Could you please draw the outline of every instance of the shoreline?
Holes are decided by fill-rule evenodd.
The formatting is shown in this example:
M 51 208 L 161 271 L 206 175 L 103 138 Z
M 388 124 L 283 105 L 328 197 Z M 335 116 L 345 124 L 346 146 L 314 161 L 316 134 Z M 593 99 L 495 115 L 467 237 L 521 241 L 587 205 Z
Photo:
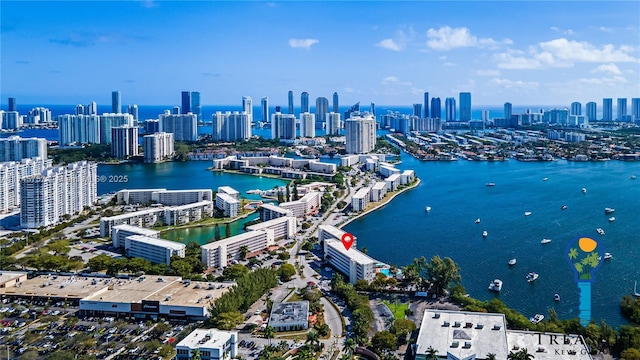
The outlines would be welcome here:
M 415 178 L 418 180 L 414 184 L 401 190 L 393 194 L 390 198 L 383 202 L 377 205 L 373 208 L 366 211 L 351 218 L 345 222 L 337 226 L 337 228 L 341 229 L 353 221 L 383 207 L 389 203 L 397 196 L 405 192 L 406 191 L 411 190 L 418 186 L 421 182 L 421 178 Z

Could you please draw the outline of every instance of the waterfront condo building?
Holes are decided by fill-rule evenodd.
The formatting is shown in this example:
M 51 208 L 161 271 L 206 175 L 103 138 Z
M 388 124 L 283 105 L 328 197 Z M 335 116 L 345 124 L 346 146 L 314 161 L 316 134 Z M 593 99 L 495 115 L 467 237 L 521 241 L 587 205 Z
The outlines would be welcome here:
M 45 169 L 41 174 L 21 179 L 20 188 L 20 202 L 21 206 L 20 223 L 22 228 L 37 228 L 43 226 L 55 225 L 61 221 L 64 215 L 75 215 L 81 213 L 85 207 L 91 207 L 97 200 L 97 163 L 82 161 L 59 167 Z
M 299 218 L 308 215 L 313 214 L 319 207 L 321 203 L 321 193 L 314 191 L 306 194 L 298 200 L 280 203 L 278 206 L 286 210 L 290 210 L 294 216 Z
M 245 112 L 249 117 L 249 123 L 250 125 L 253 121 L 253 111 L 252 98 L 248 96 L 244 96 L 242 99 L 242 112 Z
M 8 111 L 0 110 L 0 129 L 5 130 L 15 130 L 19 129 L 22 125 L 22 118 L 17 111 Z
M 126 256 L 133 258 L 141 258 L 156 264 L 163 263 L 169 265 L 171 261 L 171 257 L 175 255 L 184 259 L 185 255 L 186 244 L 142 235 L 131 235 L 126 237 L 124 247 Z
M 339 113 L 339 96 L 337 92 L 334 92 L 333 95 L 332 100 L 333 112 Z
M 122 106 L 121 99 L 121 95 L 120 91 L 112 91 L 112 113 L 121 113 Z
M 438 118 L 438 119 L 442 117 L 441 108 L 441 101 L 439 97 L 435 97 L 431 99 L 431 117 L 434 118 Z
M 19 161 L 26 158 L 33 158 L 37 157 L 45 159 L 47 158 L 47 140 L 43 138 L 22 138 L 18 136 L 11 136 L 7 138 L 0 138 L 0 162 Z
M 50 123 L 52 120 L 51 113 L 50 109 L 41 107 L 37 107 L 30 110 L 27 115 L 24 119 L 24 124 L 35 124 L 35 125 L 43 123 Z
M 460 109 L 460 121 L 471 121 L 472 116 L 471 115 L 471 93 L 469 92 L 461 92 L 459 93 Z
M 182 91 L 181 94 L 181 100 L 182 105 L 181 110 L 182 114 L 187 114 L 191 112 L 191 92 L 189 91 Z
M 278 111 L 278 108 L 276 108 L 276 113 L 271 115 L 271 127 L 272 139 L 291 139 L 291 140 L 296 138 L 296 120 L 295 115 L 291 114 L 284 114 Z
M 134 125 L 133 115 L 129 114 L 117 113 L 101 114 L 99 124 L 100 128 L 99 132 L 101 144 L 112 144 L 112 133 L 111 129 L 114 127 L 118 127 L 125 126 L 133 127 Z
M 143 147 L 144 163 L 156 163 L 171 159 L 175 155 L 174 146 L 174 133 L 159 132 L 143 136 Z
M 340 240 L 334 240 L 332 239 L 323 241 L 324 255 L 324 260 L 330 264 L 343 274 L 349 278 L 350 283 L 355 284 L 356 281 L 362 279 L 369 281 L 373 281 L 376 273 L 376 268 L 379 262 L 356 249 L 354 243 L 348 251 Z
M 138 156 L 138 126 L 119 126 L 117 127 L 112 127 L 111 130 L 112 134 L 111 135 L 112 142 L 111 149 L 112 156 L 118 159 L 127 159 L 131 157 Z
M 215 329 L 196 329 L 176 345 L 176 353 L 175 360 L 193 360 L 197 350 L 199 355 L 198 359 L 215 360 L 228 360 L 236 358 L 238 337 L 237 332 L 223 331 Z
M 456 102 L 455 98 L 451 97 L 445 99 L 445 120 L 448 122 L 452 122 L 456 121 Z
M 327 98 L 323 97 L 318 97 L 316 100 L 315 116 L 316 120 L 316 129 L 323 129 L 327 114 L 329 113 L 329 103 Z
M 40 174 L 46 169 L 52 167 L 52 160 L 48 160 L 41 158 L 25 158 L 18 162 L 0 162 L 0 214 L 10 212 L 20 207 L 21 192 L 20 181 L 24 178 Z
M 627 114 L 627 98 L 618 98 L 617 101 L 617 116 L 616 120 L 621 122 L 627 120 L 626 116 Z
M 570 115 L 578 115 L 576 116 L 582 115 L 582 104 L 579 102 L 572 102 L 570 106 Z
M 158 204 L 166 206 L 178 206 L 197 203 L 203 201 L 212 201 L 212 189 L 169 190 L 161 188 L 159 189 L 125 189 L 121 190 L 116 193 L 116 202 L 119 204 Z
M 278 218 L 288 216 L 293 216 L 292 210 L 285 209 L 277 205 L 269 203 L 265 203 L 260 205 L 258 209 L 260 216 L 261 221 L 267 221 Z
M 315 133 L 315 114 L 307 112 L 302 112 L 300 115 L 300 136 L 303 137 L 314 138 L 316 134 Z
M 339 135 L 341 127 L 341 113 L 329 112 L 326 117 L 325 122 L 326 135 Z
M 288 239 L 294 237 L 296 232 L 296 228 L 297 222 L 295 217 L 291 216 L 284 216 L 286 217 L 281 217 L 267 221 L 262 222 L 252 225 L 246 227 L 247 231 L 268 231 L 273 232 L 272 236 L 274 240 L 282 239 L 284 238 Z
M 184 114 L 171 114 L 168 110 L 163 114 L 159 115 L 159 131 L 164 132 L 173 133 L 175 141 L 197 141 L 197 115 L 192 113 Z
M 263 97 L 261 100 L 261 108 L 262 122 L 266 122 L 265 123 L 270 121 L 269 110 L 269 106 L 268 97 Z
M 59 135 L 59 142 L 60 146 L 65 146 L 79 144 L 96 144 L 100 143 L 100 116 L 96 115 L 71 115 L 67 114 L 57 116 L 58 129 Z
M 224 239 L 206 244 L 201 246 L 201 260 L 207 268 L 225 268 L 231 260 L 240 260 L 241 248 L 246 248 L 248 254 L 261 251 L 266 249 L 270 246 L 275 245 L 274 237 L 274 231 L 250 231 Z
M 234 217 L 238 216 L 239 212 L 240 205 L 240 201 L 225 193 L 219 192 L 216 195 L 215 202 L 216 208 L 222 210 L 225 217 Z
M 133 116 L 134 123 L 137 127 L 138 124 L 139 112 L 138 106 L 136 104 L 132 104 L 128 106 L 128 108 L 127 113 Z
M 587 121 L 597 121 L 597 104 L 594 102 L 588 102 L 586 105 L 586 113 Z
M 122 224 L 122 225 L 113 226 L 111 234 L 112 244 L 114 248 L 124 248 L 125 244 L 125 239 L 130 236 L 135 235 L 141 235 L 147 237 L 159 239 L 160 237 L 160 232 L 156 230 L 141 227 L 132 225 Z
M 302 92 L 301 95 L 301 109 L 300 113 L 308 112 L 310 111 L 309 102 L 309 93 L 307 92 Z
M 362 154 L 371 152 L 375 148 L 376 138 L 376 121 L 372 114 L 368 113 L 353 113 L 347 121 L 345 121 L 346 141 L 346 152 L 349 154 Z
M 611 98 L 604 98 L 603 101 L 603 115 L 602 120 L 605 121 L 613 121 L 613 99 Z
M 362 188 L 357 191 L 352 197 L 351 202 L 352 207 L 352 211 L 357 212 L 364 211 L 369 203 L 370 199 L 370 195 L 371 189 L 367 187 L 368 188 Z
M 201 121 L 202 119 L 201 99 L 200 92 L 191 92 L 191 112 L 193 112 L 197 117 L 198 121 Z
M 212 130 L 213 140 L 218 141 L 229 141 L 231 142 L 241 140 L 247 140 L 252 136 L 251 127 L 251 117 L 248 113 L 235 111 L 235 112 L 228 111 L 224 113 L 218 111 L 212 115 Z

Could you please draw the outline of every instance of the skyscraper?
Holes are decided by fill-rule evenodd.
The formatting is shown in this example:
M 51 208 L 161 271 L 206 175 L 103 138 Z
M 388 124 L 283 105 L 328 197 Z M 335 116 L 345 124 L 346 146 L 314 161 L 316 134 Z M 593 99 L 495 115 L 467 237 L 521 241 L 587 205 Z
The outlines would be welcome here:
M 276 107 L 276 113 L 271 115 L 272 117 L 271 123 L 272 135 L 272 139 L 295 139 L 296 135 L 296 117 L 292 114 L 283 114 L 279 111 L 279 107 Z
M 120 126 L 111 128 L 112 136 L 111 134 L 112 142 L 111 146 L 112 154 L 116 159 L 126 159 L 130 157 L 138 155 L 138 126 Z
M 439 97 L 435 97 L 431 99 L 431 118 L 436 118 L 440 119 L 441 117 L 441 101 Z
M 341 127 L 341 118 L 340 113 L 331 112 L 326 115 L 326 134 L 329 135 L 339 135 Z
M 160 132 L 174 133 L 174 141 L 197 141 L 197 116 L 191 113 L 187 114 L 171 114 L 168 110 L 163 114 L 159 115 L 159 128 Z
M 121 105 L 121 95 L 120 91 L 113 91 L 112 94 L 112 109 L 111 113 L 121 113 L 122 106 Z
M 302 92 L 301 97 L 301 113 L 309 112 L 309 94 L 306 92 Z
M 353 114 L 349 119 L 345 121 L 346 141 L 346 152 L 349 154 L 363 154 L 371 152 L 374 149 L 376 140 L 376 121 L 372 114 L 366 113 L 361 114 Z
M 268 97 L 263 97 L 261 100 L 261 106 L 262 122 L 269 122 L 270 120 L 269 112 Z
M 508 102 L 505 102 L 504 105 L 504 119 L 510 119 L 512 115 L 512 104 Z
M 451 97 L 447 97 L 445 101 L 445 120 L 449 122 L 451 122 L 456 121 L 456 102 L 455 98 Z
M 95 115 L 72 115 L 66 114 L 57 116 L 58 129 L 59 135 L 59 143 L 61 147 L 74 144 L 88 144 L 92 143 L 96 144 L 100 143 L 101 116 Z
M 0 162 L 19 161 L 26 158 L 33 158 L 38 157 L 43 159 L 47 159 L 47 140 L 43 138 L 22 138 L 18 136 L 11 136 L 8 138 L 0 138 Z
M 637 124 L 640 120 L 640 98 L 632 98 L 631 101 L 631 111 L 632 121 L 635 121 Z
M 96 115 L 98 114 L 97 107 L 97 103 L 94 101 L 91 102 L 85 106 L 85 115 Z
M 289 91 L 288 94 L 288 114 L 294 114 L 294 106 L 293 91 Z
M 570 106 L 570 115 L 582 115 L 582 104 L 579 102 L 572 102 Z
M 424 118 L 428 118 L 430 117 L 429 106 L 429 94 L 428 92 L 424 92 Z
M 111 127 L 130 126 L 134 126 L 134 122 L 132 114 L 119 113 L 117 114 L 105 114 L 101 115 L 99 123 L 100 129 L 99 133 L 100 135 L 100 144 L 112 144 L 112 134 Z
M 17 105 L 16 98 L 10 97 L 12 98 L 8 98 L 8 111 L 17 111 Z
M 198 116 L 198 121 L 202 121 L 202 114 L 201 103 L 200 92 L 191 92 L 191 111 Z
M 371 112 L 374 118 L 376 118 L 376 112 L 375 103 L 372 102 L 371 105 Z
M 329 107 L 328 99 L 324 97 L 318 97 L 316 100 L 316 107 L 315 112 L 316 110 L 316 117 L 315 115 L 316 121 L 316 129 L 323 129 L 323 125 L 325 122 L 326 118 L 326 114 L 328 114 L 328 105 Z
M 249 119 L 249 123 L 252 124 L 253 120 L 253 111 L 252 98 L 248 96 L 244 96 L 242 99 L 242 111 L 246 113 L 248 115 Z
M 461 92 L 459 93 L 460 109 L 460 121 L 470 121 L 472 116 L 471 115 L 471 93 L 469 92 Z
M 300 137 L 306 137 L 311 138 L 315 137 L 315 114 L 307 112 L 300 113 Z
M 337 92 L 334 92 L 333 95 L 333 112 L 339 113 L 339 97 Z
M 128 109 L 128 113 L 132 115 L 134 120 L 134 123 L 137 123 L 138 119 L 139 112 L 138 111 L 138 106 L 135 104 L 131 104 L 133 105 L 129 105 Z
M 85 114 L 85 109 L 83 105 L 82 104 L 78 104 L 77 106 L 76 104 L 74 111 L 74 115 L 81 115 Z
M 422 104 L 416 103 L 417 104 L 413 104 L 413 116 L 420 117 L 422 114 Z
M 602 120 L 605 121 L 613 121 L 613 117 L 612 104 L 613 99 L 611 98 L 604 98 L 603 101 L 603 116 Z
M 212 115 L 212 124 L 213 130 L 212 134 L 214 140 L 229 141 L 248 140 L 251 136 L 251 123 L 249 119 L 249 114 L 243 111 L 241 113 L 237 111 L 233 112 L 228 111 L 224 113 L 218 111 Z
M 172 133 L 158 132 L 153 134 L 145 135 L 143 139 L 144 163 L 154 163 L 169 159 L 174 156 L 174 139 Z
M 586 105 L 586 116 L 588 121 L 597 121 L 597 104 L 594 102 L 588 102 Z
M 182 101 L 181 106 L 182 115 L 183 114 L 187 114 L 192 111 L 191 110 L 191 93 L 188 91 L 182 91 L 181 96 Z
M 625 121 L 625 118 L 627 114 L 627 98 L 618 98 L 617 101 L 617 121 Z

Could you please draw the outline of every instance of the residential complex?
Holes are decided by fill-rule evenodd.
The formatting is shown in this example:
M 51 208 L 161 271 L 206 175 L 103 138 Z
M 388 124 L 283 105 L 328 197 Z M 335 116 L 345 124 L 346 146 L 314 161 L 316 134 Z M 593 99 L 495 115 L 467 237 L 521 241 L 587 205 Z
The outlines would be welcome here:
M 345 120 L 346 142 L 346 152 L 349 154 L 363 154 L 371 152 L 375 148 L 376 138 L 376 121 L 372 114 L 366 113 L 361 114 L 353 113 L 349 119 Z
M 272 235 L 274 240 L 284 239 L 283 238 L 287 239 L 291 238 L 295 235 L 297 223 L 296 218 L 291 216 L 286 216 L 262 222 L 252 225 L 246 227 L 246 231 L 269 231 L 273 233 Z
M 292 331 L 308 329 L 309 325 L 308 321 L 309 315 L 309 301 L 295 301 L 293 302 L 288 302 L 274 303 L 269 318 L 268 325 L 274 328 L 275 330 L 280 332 L 285 331 Z
M 22 178 L 20 182 L 20 200 L 21 208 L 20 223 L 23 228 L 35 228 L 58 224 L 64 215 L 75 215 L 94 205 L 97 200 L 97 163 L 82 161 L 63 166 L 46 169 L 38 175 Z
M 142 235 L 146 237 L 160 239 L 160 232 L 156 230 L 130 225 L 122 224 L 124 225 L 118 225 L 113 227 L 111 235 L 112 240 L 112 244 L 114 248 L 125 248 L 125 239 L 130 236 L 135 235 Z
M 67 114 L 57 116 L 57 120 L 59 135 L 59 142 L 60 146 L 74 145 L 77 144 L 96 144 L 100 143 L 100 116 L 96 115 L 71 115 Z
M 324 260 L 330 264 L 343 274 L 349 278 L 350 283 L 354 284 L 358 280 L 363 279 L 370 282 L 374 280 L 377 268 L 385 265 L 356 249 L 355 244 L 351 246 L 349 250 L 346 249 L 341 240 L 328 239 L 323 241 L 324 256 Z
M 0 162 L 19 161 L 26 158 L 37 158 L 47 159 L 47 140 L 43 138 L 22 138 L 18 136 L 11 136 L 7 138 L 0 138 Z
M 197 141 L 197 115 L 192 113 L 182 114 L 172 114 L 168 110 L 163 114 L 159 115 L 159 132 L 173 133 L 175 141 Z
M 266 203 L 261 205 L 258 209 L 260 216 L 261 221 L 266 221 L 286 216 L 294 216 L 292 211 L 270 203 Z
M 182 243 L 160 239 L 143 235 L 130 235 L 125 238 L 125 253 L 128 257 L 145 259 L 153 263 L 163 263 L 170 266 L 172 256 L 185 257 L 186 245 Z
M 144 163 L 156 163 L 171 159 L 175 155 L 174 144 L 174 133 L 156 132 L 155 133 L 143 136 L 143 147 Z
M 213 201 L 212 190 L 208 189 L 178 190 L 156 189 L 124 189 L 116 192 L 116 200 L 118 204 L 148 204 L 153 203 L 168 206 L 176 206 L 195 203 L 203 201 Z
M 276 113 L 271 115 L 271 135 L 273 139 L 296 139 L 296 120 L 295 115 L 291 114 L 284 114 L 279 111 L 279 107 L 276 107 Z
M 370 195 L 371 189 L 367 187 L 363 187 L 356 192 L 352 197 L 351 202 L 352 207 L 352 211 L 359 212 L 365 210 L 370 200 Z
M 197 349 L 199 355 L 198 359 L 209 360 L 225 360 L 232 359 L 236 357 L 238 342 L 238 336 L 237 332 L 223 331 L 215 329 L 196 329 L 188 335 L 176 345 L 176 353 L 175 360 L 189 360 L 193 359 Z
M 240 249 L 246 246 L 247 253 L 259 252 L 275 244 L 274 234 L 273 231 L 251 231 L 217 241 L 212 242 L 201 246 L 201 260 L 207 268 L 224 268 L 232 260 L 240 260 Z
M 133 115 L 125 113 L 108 113 L 100 116 L 99 119 L 100 144 L 112 144 L 112 133 L 111 129 L 114 127 L 118 127 L 125 126 L 131 127 L 135 126 Z M 137 145 L 137 138 L 136 143 Z
M 111 138 L 112 142 L 111 149 L 112 156 L 118 159 L 127 159 L 131 157 L 138 156 L 138 126 L 118 126 L 111 128 Z
M 315 123 L 316 119 L 315 118 L 315 114 L 307 112 L 302 112 L 300 115 L 300 137 L 308 137 L 312 138 L 315 137 L 315 129 L 316 131 Z
M 223 113 L 219 111 L 212 115 L 212 120 L 213 140 L 218 141 L 231 141 L 248 140 L 252 136 L 251 127 L 252 126 L 250 113 L 234 111 L 233 113 L 229 111 Z
M 238 216 L 240 209 L 240 201 L 228 194 L 223 192 L 217 192 L 215 200 L 215 207 L 223 211 L 223 216 L 228 217 L 234 217 Z
M 27 158 L 17 162 L 4 162 L 0 163 L 0 214 L 10 212 L 20 207 L 21 179 L 41 174 L 46 169 L 52 167 L 52 160 L 46 160 L 42 158 Z
M 318 210 L 320 206 L 321 202 L 321 193 L 317 192 L 309 192 L 302 197 L 298 200 L 280 203 L 279 207 L 286 210 L 290 210 L 294 216 L 300 218 L 312 214 Z

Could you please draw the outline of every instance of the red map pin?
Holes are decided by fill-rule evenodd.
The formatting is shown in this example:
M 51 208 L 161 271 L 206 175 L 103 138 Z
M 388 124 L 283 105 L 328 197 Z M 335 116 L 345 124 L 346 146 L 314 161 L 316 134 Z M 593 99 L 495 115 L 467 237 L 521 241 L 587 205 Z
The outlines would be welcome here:
M 348 250 L 349 250 L 352 245 L 354 241 L 354 236 L 348 233 L 346 233 L 342 235 L 341 240 L 347 251 Z

